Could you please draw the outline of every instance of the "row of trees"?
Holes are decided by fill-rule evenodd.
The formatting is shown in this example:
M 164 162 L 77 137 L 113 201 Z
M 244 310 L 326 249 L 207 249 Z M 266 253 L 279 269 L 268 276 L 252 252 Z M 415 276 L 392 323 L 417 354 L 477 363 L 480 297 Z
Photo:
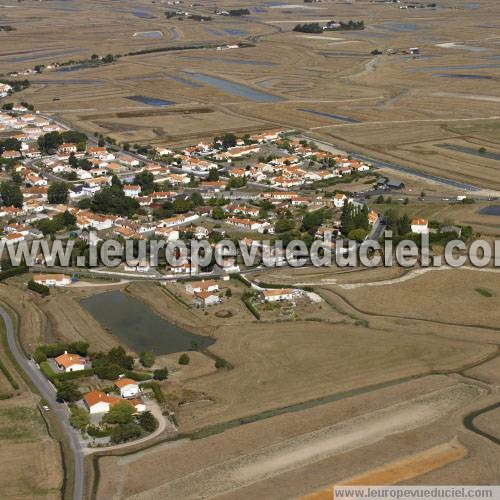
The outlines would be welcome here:
M 87 142 L 87 136 L 83 132 L 68 130 L 70 131 L 59 132 L 55 131 L 43 135 L 38 138 L 38 146 L 40 150 L 48 154 L 54 153 L 60 145 L 67 142 L 76 144 L 78 151 L 85 151 Z

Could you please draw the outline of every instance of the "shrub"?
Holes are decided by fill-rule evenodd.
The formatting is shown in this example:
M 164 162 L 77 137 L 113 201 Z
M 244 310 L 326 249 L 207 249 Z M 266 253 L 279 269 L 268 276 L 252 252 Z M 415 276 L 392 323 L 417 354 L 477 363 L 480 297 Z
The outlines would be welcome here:
M 110 435 L 111 433 L 111 429 L 107 427 L 102 427 L 91 425 L 89 425 L 86 430 L 89 436 L 94 437 L 105 437 Z
M 79 390 L 77 385 L 73 382 L 63 382 L 58 386 L 57 393 L 57 400 L 60 402 L 64 401 L 69 402 L 73 402 L 78 401 L 81 397 L 81 393 Z
M 126 424 L 132 422 L 135 409 L 131 403 L 127 401 L 121 401 L 114 405 L 107 414 L 103 415 L 102 422 L 114 424 Z
M 44 361 L 40 363 L 40 369 L 47 379 L 52 380 L 53 378 L 56 374 L 50 365 L 47 361 Z
M 111 441 L 114 443 L 118 443 L 128 441 L 136 438 L 140 436 L 142 432 L 141 428 L 136 422 L 131 422 L 126 424 L 114 427 L 111 431 Z
M 75 428 L 82 430 L 86 428 L 90 423 L 90 417 L 88 412 L 82 408 L 75 405 L 72 405 L 70 409 L 71 413 L 69 420 L 71 425 Z
M 157 420 L 154 416 L 149 410 L 140 414 L 137 419 L 139 424 L 145 431 L 150 433 L 155 431 L 158 427 L 159 424 Z
M 188 365 L 190 361 L 189 355 L 185 353 L 183 353 L 179 358 L 178 363 L 181 365 Z
M 133 380 L 140 382 L 144 381 L 151 380 L 152 376 L 151 373 L 147 372 L 139 372 L 135 371 L 129 370 L 125 372 L 126 376 L 132 379 Z
M 220 369 L 220 368 L 224 368 L 226 365 L 226 364 L 225 360 L 221 358 L 217 358 L 215 362 L 215 368 Z
M 153 374 L 153 378 L 156 380 L 163 380 L 167 379 L 168 375 L 168 369 L 166 368 L 162 368 L 160 369 L 154 370 Z
M 153 353 L 145 351 L 142 351 L 140 355 L 140 361 L 143 366 L 147 368 L 153 366 L 155 361 L 155 357 Z
M 4 271 L 0 272 L 0 281 L 1 281 L 13 276 L 23 274 L 27 272 L 28 272 L 28 267 L 24 265 L 22 266 L 13 267 Z
M 62 382 L 91 376 L 94 374 L 94 370 L 92 368 L 83 370 L 59 373 L 55 373 L 51 379 L 55 382 Z
M 29 289 L 38 293 L 44 297 L 50 295 L 50 291 L 49 287 L 46 286 L 36 282 L 32 280 L 31 279 L 28 283 L 28 289 Z

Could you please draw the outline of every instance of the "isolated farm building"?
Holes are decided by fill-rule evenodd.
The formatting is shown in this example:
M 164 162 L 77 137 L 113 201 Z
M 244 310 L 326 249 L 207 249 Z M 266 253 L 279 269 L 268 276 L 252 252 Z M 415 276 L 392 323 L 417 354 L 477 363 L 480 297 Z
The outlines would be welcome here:
M 269 289 L 261 291 L 264 301 L 268 302 L 289 301 L 293 299 L 294 293 L 293 289 Z
M 52 286 L 61 287 L 69 285 L 71 282 L 71 278 L 63 274 L 38 274 L 33 277 L 33 281 L 39 284 L 46 286 Z
M 82 357 L 77 354 L 68 353 L 66 350 L 63 354 L 55 358 L 55 361 L 58 367 L 66 372 L 80 371 L 85 369 L 85 361 Z

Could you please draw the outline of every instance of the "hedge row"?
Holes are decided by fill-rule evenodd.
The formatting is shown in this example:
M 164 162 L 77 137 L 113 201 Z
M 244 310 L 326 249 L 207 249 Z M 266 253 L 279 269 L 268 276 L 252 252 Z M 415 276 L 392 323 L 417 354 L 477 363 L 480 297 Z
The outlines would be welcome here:
M 130 370 L 125 372 L 126 376 L 131 379 L 135 381 L 141 382 L 145 381 L 150 380 L 153 378 L 152 374 L 147 372 L 139 372 Z
M 90 376 L 94 374 L 94 370 L 92 368 L 78 371 L 55 373 L 48 361 L 40 362 L 40 369 L 47 379 L 55 383 L 68 381 Z
M 243 302 L 252 315 L 258 320 L 262 319 L 260 314 L 251 302 L 247 300 L 243 300 Z
M 159 384 L 156 382 L 150 382 L 152 383 L 145 384 L 141 387 L 148 388 L 150 388 L 153 392 L 155 398 L 160 405 L 166 404 L 166 400 L 164 395 Z
M 23 274 L 27 272 L 28 272 L 28 267 L 24 265 L 25 266 L 21 266 L 13 267 L 4 271 L 0 272 L 0 281 L 1 281 L 13 276 Z
M 11 385 L 13 389 L 18 390 L 19 386 L 8 370 L 5 366 L 1 360 L 0 362 L 0 370 L 4 375 Z
M 52 379 L 55 382 L 60 382 L 78 379 L 91 376 L 94 374 L 94 370 L 91 368 L 82 370 L 70 372 L 64 372 L 55 374 Z

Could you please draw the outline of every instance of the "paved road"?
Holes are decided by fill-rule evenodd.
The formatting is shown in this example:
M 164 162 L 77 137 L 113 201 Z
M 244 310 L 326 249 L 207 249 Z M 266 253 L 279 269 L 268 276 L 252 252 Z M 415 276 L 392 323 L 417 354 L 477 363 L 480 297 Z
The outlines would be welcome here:
M 84 478 L 84 458 L 78 435 L 69 423 L 67 410 L 65 405 L 57 402 L 55 389 L 47 379 L 42 374 L 35 363 L 31 360 L 27 359 L 21 350 L 16 340 L 16 335 L 12 320 L 8 313 L 0 306 L 0 315 L 3 319 L 5 324 L 8 346 L 12 354 L 16 361 L 33 383 L 41 395 L 46 401 L 51 410 L 58 420 L 69 440 L 70 447 L 74 454 L 74 489 L 73 500 L 83 500 Z

